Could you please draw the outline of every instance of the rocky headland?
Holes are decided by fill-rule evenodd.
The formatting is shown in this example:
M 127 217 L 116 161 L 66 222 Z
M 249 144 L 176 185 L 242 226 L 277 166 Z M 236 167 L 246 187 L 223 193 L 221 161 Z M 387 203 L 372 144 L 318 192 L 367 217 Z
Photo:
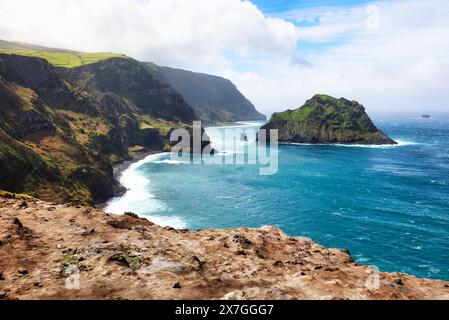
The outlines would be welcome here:
M 237 88 L 230 80 L 221 77 L 179 69 L 158 66 L 148 62 L 148 67 L 159 75 L 161 79 L 167 82 L 177 91 L 181 93 L 188 104 L 193 108 L 195 112 L 205 123 L 210 124 L 231 123 L 239 121 L 258 120 L 266 120 L 266 116 L 257 111 L 255 107 Z
M 180 93 L 161 77 L 160 72 L 151 68 L 146 64 L 120 54 L 83 53 L 16 43 L 0 41 L 0 168 L 0 189 L 27 194 L 46 200 L 61 203 L 96 204 L 119 194 L 123 190 L 113 176 L 113 165 L 132 159 L 135 155 L 155 151 L 169 151 L 177 142 L 169 141 L 173 130 L 181 128 L 193 132 L 192 120 L 209 120 L 187 103 L 183 96 L 189 94 L 189 87 Z M 231 84 L 220 78 L 230 88 L 228 94 L 246 102 L 236 110 L 227 110 L 226 114 L 236 112 L 250 116 L 257 113 L 252 105 Z M 224 112 L 228 100 L 225 94 L 214 97 L 214 107 L 217 113 Z M 197 92 L 207 92 L 206 88 L 193 86 Z M 209 147 L 209 141 L 203 141 L 202 149 Z M 226 121 L 229 119 L 217 117 L 213 121 Z M 193 151 L 192 141 L 185 151 Z M 198 86 L 208 83 L 201 81 Z
M 269 122 L 260 129 L 278 129 L 278 134 L 279 142 L 284 143 L 332 144 L 353 144 L 376 145 L 393 145 L 397 143 L 376 127 L 367 114 L 364 107 L 356 101 L 351 101 L 344 98 L 337 99 L 327 95 L 322 95 L 318 94 L 311 98 L 300 108 L 293 110 L 289 110 L 273 114 Z
M 0 299 L 449 299 L 449 282 L 419 278 L 401 273 L 375 273 L 371 268 L 356 263 L 347 250 L 326 248 L 305 237 L 291 237 L 276 228 L 267 226 L 257 229 L 241 228 L 237 229 L 192 231 L 160 227 L 131 213 L 123 215 L 112 215 L 90 207 L 49 203 L 26 196 L 0 192 Z

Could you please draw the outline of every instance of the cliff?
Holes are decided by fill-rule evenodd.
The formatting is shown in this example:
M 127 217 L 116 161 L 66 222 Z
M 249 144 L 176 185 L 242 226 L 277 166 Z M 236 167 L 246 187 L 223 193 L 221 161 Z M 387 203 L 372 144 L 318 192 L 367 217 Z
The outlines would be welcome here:
M 375 126 L 365 111 L 364 107 L 356 101 L 350 101 L 344 98 L 337 99 L 326 95 L 316 95 L 310 99 L 301 107 L 297 109 L 273 114 L 269 122 L 260 129 L 278 129 L 279 141 L 290 143 L 309 143 L 314 144 L 319 143 L 330 144 L 334 143 L 351 144 L 383 145 L 388 144 L 397 144 L 393 140 Z
M 163 119 L 169 121 L 177 121 L 185 123 L 191 123 L 195 119 L 193 110 L 184 100 L 182 96 L 166 83 L 157 78 L 152 74 L 139 62 L 132 59 L 112 58 L 91 64 L 74 68 L 64 68 L 58 69 L 64 78 L 69 82 L 78 90 L 85 92 L 90 96 L 95 98 L 103 107 L 104 112 L 109 116 L 107 108 L 111 104 L 116 105 L 121 107 L 121 111 L 129 111 L 134 108 L 143 113 L 151 116 L 157 119 Z
M 228 122 L 255 120 L 264 120 L 267 118 L 257 111 L 255 107 L 237 88 L 230 80 L 220 77 L 201 73 L 197 73 L 185 70 L 166 67 L 161 67 L 150 63 L 148 65 L 150 69 L 155 71 L 162 79 L 166 81 L 176 90 L 181 93 L 187 102 L 194 110 L 198 118 L 207 123 Z
M 401 273 L 379 273 L 379 287 L 369 280 L 373 275 L 369 268 L 356 263 L 346 250 L 326 248 L 305 237 L 290 237 L 273 227 L 194 231 L 163 228 L 129 213 L 122 216 L 107 214 L 91 208 L 67 205 L 57 205 L 23 196 L 13 195 L 0 192 L 0 299 L 449 299 L 449 282 L 421 279 Z
M 162 69 L 171 74 L 168 68 L 153 67 L 120 54 L 108 53 L 86 53 L 0 40 L 0 166 L 0 188 L 14 192 L 25 193 L 50 201 L 61 202 L 70 201 L 84 204 L 102 201 L 123 191 L 114 179 L 112 165 L 128 159 L 139 151 L 170 151 L 174 144 L 168 140 L 173 129 L 182 128 L 192 131 L 192 120 L 204 120 L 208 122 L 222 122 L 258 118 L 254 106 L 226 79 L 181 71 L 183 81 L 189 81 L 191 76 L 201 80 L 192 82 L 187 92 L 180 93 L 161 75 Z M 183 94 L 197 101 L 210 101 L 215 116 L 211 119 L 209 111 L 205 113 L 194 110 L 184 98 Z M 210 145 L 207 141 L 202 144 L 203 149 Z
M 191 122 L 194 118 L 194 112 L 184 99 L 165 82 L 153 76 L 137 61 L 127 58 L 112 58 L 73 68 L 56 68 L 45 59 L 9 54 L 0 54 L 0 166 L 0 188 L 10 191 L 30 194 L 50 201 L 61 202 L 69 201 L 86 204 L 114 196 L 120 189 L 113 177 L 112 165 L 129 158 L 135 150 L 152 150 L 161 151 L 170 149 L 169 137 L 172 129 L 182 127 L 191 130 Z
M 259 113 L 254 106 L 236 87 L 232 82 L 224 78 L 185 70 L 159 66 L 153 63 L 144 63 L 138 62 L 122 54 L 104 52 L 97 53 L 79 52 L 70 50 L 44 47 L 38 45 L 0 40 L 0 53 L 42 58 L 46 60 L 52 65 L 66 71 L 73 71 L 72 68 L 84 66 L 81 72 L 87 75 L 93 71 L 97 74 L 96 78 L 105 84 L 111 85 L 116 89 L 124 89 L 127 83 L 118 83 L 114 73 L 109 70 L 102 70 L 101 64 L 91 65 L 109 59 L 116 58 L 116 66 L 121 70 L 122 80 L 127 77 L 125 73 L 129 72 L 132 76 L 131 83 L 136 80 L 134 72 L 125 68 L 130 67 L 134 70 L 145 68 L 145 73 L 140 70 L 141 79 L 145 79 L 139 86 L 143 86 L 148 81 L 153 83 L 158 82 L 159 89 L 152 92 L 144 92 L 137 87 L 131 88 L 126 88 L 127 92 L 139 90 L 145 97 L 145 101 L 150 96 L 157 100 L 158 93 L 162 92 L 164 97 L 170 96 L 170 99 L 176 100 L 176 94 L 180 94 L 188 105 L 194 109 L 195 118 L 209 124 L 223 123 L 227 122 L 251 120 L 266 120 L 265 116 Z M 80 70 L 68 73 L 82 86 L 86 86 L 76 79 L 80 74 Z M 171 117 L 167 110 L 165 117 Z M 160 103 L 156 100 L 156 106 Z

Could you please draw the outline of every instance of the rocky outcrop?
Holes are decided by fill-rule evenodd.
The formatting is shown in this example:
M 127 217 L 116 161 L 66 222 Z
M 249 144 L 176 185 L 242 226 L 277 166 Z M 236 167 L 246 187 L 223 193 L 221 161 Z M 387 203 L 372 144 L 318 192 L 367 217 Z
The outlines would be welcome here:
M 368 267 L 360 265 L 353 260 L 347 250 L 326 248 L 305 237 L 291 237 L 272 227 L 193 231 L 160 227 L 131 213 L 119 216 L 104 213 L 96 209 L 66 205 L 58 205 L 24 197 L 0 198 L 0 299 L 7 299 L 359 299 L 449 299 L 449 282 L 421 279 L 401 273 L 376 273 Z
M 273 114 L 269 122 L 260 129 L 278 129 L 279 142 L 294 143 L 308 143 L 315 144 L 319 143 L 328 144 L 336 143 L 345 144 L 358 144 L 375 145 L 398 144 L 376 127 L 367 114 L 364 107 L 356 101 L 351 101 L 344 98 L 337 99 L 326 95 L 315 95 L 301 107 L 297 109 Z
M 0 166 L 0 189 L 28 194 L 56 202 L 71 201 L 84 204 L 103 200 L 114 195 L 118 188 L 113 176 L 112 165 L 130 158 L 132 150 L 149 151 L 164 151 L 170 144 L 170 132 L 175 128 L 191 129 L 194 112 L 181 96 L 166 83 L 151 74 L 138 62 L 131 59 L 114 58 L 71 69 L 56 68 L 43 59 L 6 54 L 0 54 Z
M 257 111 L 255 107 L 237 88 L 230 80 L 221 77 L 179 69 L 158 66 L 148 62 L 148 68 L 170 84 L 170 86 L 182 94 L 187 103 L 194 109 L 197 118 L 207 123 L 228 122 L 255 120 L 266 120 L 265 116 Z

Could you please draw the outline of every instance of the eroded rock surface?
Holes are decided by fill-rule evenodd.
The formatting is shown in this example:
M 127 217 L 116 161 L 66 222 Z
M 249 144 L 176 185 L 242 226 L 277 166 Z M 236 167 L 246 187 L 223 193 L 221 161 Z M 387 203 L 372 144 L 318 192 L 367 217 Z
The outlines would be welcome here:
M 379 273 L 379 288 L 375 287 L 375 277 L 369 267 L 358 265 L 344 249 L 327 249 L 307 238 L 299 237 L 290 237 L 274 227 L 265 227 L 258 229 L 241 229 L 193 231 L 162 228 L 130 213 L 120 216 L 108 214 L 91 208 L 67 205 L 57 205 L 37 200 L 0 198 L 0 299 L 7 299 L 449 299 L 449 282 L 422 279 L 399 273 Z

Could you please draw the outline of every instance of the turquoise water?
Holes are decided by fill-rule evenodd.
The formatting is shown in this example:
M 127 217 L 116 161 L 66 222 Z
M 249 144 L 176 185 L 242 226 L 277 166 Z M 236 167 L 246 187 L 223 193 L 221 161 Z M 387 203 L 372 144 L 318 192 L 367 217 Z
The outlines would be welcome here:
M 289 234 L 307 236 L 326 246 L 348 248 L 358 262 L 377 266 L 383 271 L 399 271 L 430 278 L 449 279 L 449 119 L 440 118 L 427 120 L 410 118 L 401 120 L 379 120 L 376 125 L 401 143 L 397 147 L 381 147 L 284 145 L 279 146 L 279 172 L 272 176 L 260 176 L 257 165 L 194 165 L 170 159 L 167 154 L 154 155 L 133 166 L 122 175 L 122 183 L 131 189 L 125 197 L 111 201 L 107 211 L 119 213 L 128 210 L 147 216 L 158 223 L 193 229 L 272 225 L 279 227 Z M 257 127 L 256 123 L 246 127 Z

